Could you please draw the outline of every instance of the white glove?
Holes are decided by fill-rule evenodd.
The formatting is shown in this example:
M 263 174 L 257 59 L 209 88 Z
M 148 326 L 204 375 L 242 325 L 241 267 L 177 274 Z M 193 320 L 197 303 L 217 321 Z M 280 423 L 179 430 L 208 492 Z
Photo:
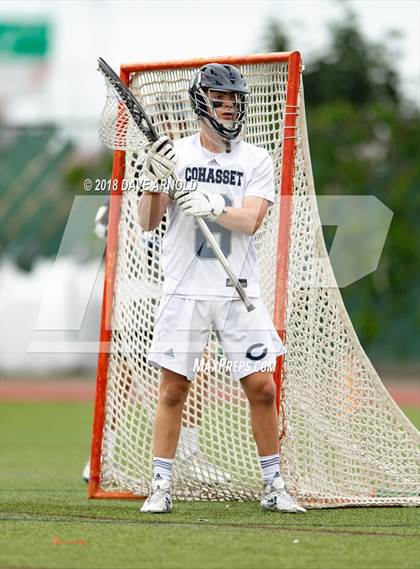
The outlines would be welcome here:
M 150 147 L 147 153 L 142 172 L 142 177 L 148 180 L 154 184 L 157 182 L 165 180 L 171 175 L 175 168 L 176 164 L 176 155 L 171 141 L 167 136 L 163 135 L 154 143 Z
M 174 194 L 174 202 L 183 210 L 186 215 L 205 218 L 211 221 L 215 221 L 222 213 L 225 207 L 225 201 L 222 195 L 209 193 L 203 190 L 198 189 L 190 191 L 180 190 Z
M 95 218 L 95 225 L 94 232 L 98 238 L 103 239 L 107 238 L 107 232 L 109 213 L 109 199 L 106 204 L 100 207 L 97 212 Z

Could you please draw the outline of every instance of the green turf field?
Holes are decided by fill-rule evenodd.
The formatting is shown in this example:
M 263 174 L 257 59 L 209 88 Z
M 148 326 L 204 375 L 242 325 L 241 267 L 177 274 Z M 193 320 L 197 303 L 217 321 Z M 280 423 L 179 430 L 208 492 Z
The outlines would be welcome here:
M 81 480 L 81 471 L 88 454 L 92 408 L 90 404 L 62 403 L 6 403 L 1 408 L 2 457 L 1 462 L 2 498 L 2 526 L 0 550 L 0 569 L 15 568 L 160 568 L 226 568 L 255 569 L 260 568 L 351 569 L 361 568 L 420 569 L 420 508 L 378 508 L 330 510 L 315 510 L 301 516 L 261 512 L 257 503 L 176 503 L 174 513 L 169 516 L 146 516 L 138 514 L 139 502 L 86 500 L 86 485 Z M 407 409 L 407 413 L 416 424 L 420 424 L 419 410 Z

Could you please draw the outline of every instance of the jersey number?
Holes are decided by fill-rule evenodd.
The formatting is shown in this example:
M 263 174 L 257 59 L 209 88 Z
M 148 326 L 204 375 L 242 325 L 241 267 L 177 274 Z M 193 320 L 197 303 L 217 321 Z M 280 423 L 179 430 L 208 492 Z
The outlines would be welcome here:
M 226 258 L 231 252 L 231 231 L 215 222 L 207 221 L 206 222 L 210 230 L 213 235 L 220 234 L 220 247 Z M 196 255 L 201 259 L 217 259 L 211 247 L 207 243 L 199 227 L 197 227 L 195 233 L 195 250 L 197 251 Z M 229 196 L 223 195 L 227 206 L 231 206 L 232 202 Z

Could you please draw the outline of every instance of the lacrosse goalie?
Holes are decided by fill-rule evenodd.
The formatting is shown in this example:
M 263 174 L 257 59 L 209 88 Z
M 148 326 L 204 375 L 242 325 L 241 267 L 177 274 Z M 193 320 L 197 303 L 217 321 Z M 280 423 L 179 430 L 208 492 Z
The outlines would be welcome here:
M 172 471 L 180 432 L 184 406 L 194 375 L 194 362 L 202 355 L 210 330 L 215 330 L 229 360 L 234 363 L 232 375 L 235 381 L 239 381 L 249 401 L 253 434 L 257 446 L 264 483 L 261 505 L 264 510 L 296 513 L 305 511 L 287 491 L 280 472 L 279 457 L 278 419 L 275 402 L 276 391 L 272 373 L 266 370 L 275 367 L 276 357 L 286 352 L 260 296 L 259 271 L 253 236 L 260 226 L 268 209 L 274 202 L 273 164 L 267 151 L 247 143 L 240 137 L 246 117 L 249 91 L 244 78 L 234 66 L 213 63 L 204 66 L 193 74 L 189 88 L 190 102 L 199 122 L 199 133 L 173 142 L 164 135 L 148 149 L 141 176 L 159 191 L 144 191 L 139 201 L 138 212 L 140 225 L 146 232 L 156 228 L 166 213 L 167 227 L 163 242 L 163 261 L 164 285 L 148 359 L 151 364 L 161 369 L 160 391 L 154 424 L 153 473 L 150 495 L 141 508 L 142 513 L 166 513 L 172 510 Z M 248 312 L 194 221 L 199 218 L 205 219 L 213 233 L 219 235 L 221 248 L 256 308 L 253 312 Z M 184 183 L 171 200 L 166 192 L 159 190 L 174 173 Z

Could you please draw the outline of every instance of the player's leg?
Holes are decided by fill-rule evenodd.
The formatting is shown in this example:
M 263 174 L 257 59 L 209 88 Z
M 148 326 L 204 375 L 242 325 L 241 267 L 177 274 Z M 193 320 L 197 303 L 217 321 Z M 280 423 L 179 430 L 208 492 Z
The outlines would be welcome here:
M 198 371 L 195 375 L 191 385 L 189 396 L 184 409 L 181 432 L 177 449 L 177 457 L 182 463 L 183 472 L 190 480 L 204 484 L 218 484 L 230 482 L 232 478 L 230 473 L 213 464 L 204 454 L 200 445 L 200 437 L 202 429 L 205 401 L 205 394 L 207 379 L 205 373 Z M 210 365 L 214 356 L 209 351 L 209 345 L 208 343 L 201 357 L 201 362 L 203 366 Z
M 258 298 L 254 302 L 256 309 L 250 313 L 244 310 L 242 303 L 238 300 L 229 300 L 222 304 L 216 313 L 215 322 L 219 337 L 227 357 L 233 363 L 232 372 L 235 379 L 239 379 L 250 403 L 252 429 L 260 456 L 269 456 L 279 452 L 278 433 L 278 419 L 275 402 L 276 390 L 272 375 L 269 369 L 275 367 L 276 357 L 284 353 L 284 347 L 263 304 Z
M 302 513 L 306 512 L 288 493 L 280 473 L 278 419 L 275 402 L 276 389 L 272 374 L 265 372 L 256 372 L 242 379 L 241 383 L 250 405 L 251 421 L 254 438 L 257 446 L 264 483 L 264 494 L 260 504 L 265 510 L 295 513 Z
M 154 456 L 165 457 L 163 458 L 173 459 L 175 455 L 180 431 L 184 406 L 190 387 L 190 382 L 186 377 L 168 369 L 163 368 L 160 382 L 159 397 L 155 418 L 154 439 Z
M 141 509 L 142 513 L 169 513 L 172 509 L 172 469 L 181 427 L 182 415 L 185 402 L 191 384 L 186 377 L 167 369 L 162 368 L 158 402 L 154 424 L 153 461 L 153 476 L 151 492 Z
M 193 300 L 172 296 L 162 298 L 156 317 L 153 339 L 148 358 L 148 362 L 162 369 L 158 404 L 155 417 L 153 470 L 154 474 L 151 494 L 140 510 L 147 513 L 170 512 L 172 505 L 170 496 L 171 490 L 172 468 L 180 432 L 184 405 L 190 386 L 190 381 L 194 378 L 193 365 L 195 357 L 201 355 L 207 339 L 206 322 L 207 318 L 205 307 Z
M 275 401 L 276 389 L 272 374 L 278 356 L 285 353 L 285 348 L 280 340 L 269 315 L 260 299 L 255 299 L 256 310 L 249 314 L 236 299 L 225 303 L 223 309 L 218 311 L 216 322 L 222 344 L 228 358 L 233 364 L 233 376 L 240 381 L 249 402 L 252 428 L 259 455 L 264 482 L 264 496 L 261 503 L 263 508 L 277 511 L 300 512 L 305 511 L 288 494 L 280 474 L 278 418 Z
M 202 375 L 196 371 L 195 365 L 199 362 L 203 353 L 204 360 L 209 356 L 205 350 L 211 325 L 210 304 L 207 300 L 196 300 L 182 297 L 168 296 L 162 298 L 156 317 L 156 322 L 153 339 L 148 358 L 149 363 L 166 369 L 170 369 L 185 376 L 194 383 L 191 388 L 194 392 L 184 407 L 183 424 L 177 452 L 180 475 L 201 484 L 210 484 L 224 482 L 231 479 L 229 475 L 220 471 L 200 453 L 199 440 L 203 411 L 203 394 Z
M 190 395 L 187 400 L 183 413 L 181 429 L 177 451 L 177 456 L 182 460 L 186 461 L 192 456 L 196 455 L 199 451 L 199 441 L 203 415 L 203 396 L 202 375 L 197 373 L 192 383 L 191 381 Z M 206 357 L 206 351 L 205 351 L 202 357 Z
M 254 438 L 257 446 L 259 456 L 271 456 L 279 453 L 279 439 L 278 418 L 275 401 L 276 397 L 276 389 L 272 374 L 267 372 L 257 372 L 241 379 L 241 384 L 250 405 L 251 424 Z

